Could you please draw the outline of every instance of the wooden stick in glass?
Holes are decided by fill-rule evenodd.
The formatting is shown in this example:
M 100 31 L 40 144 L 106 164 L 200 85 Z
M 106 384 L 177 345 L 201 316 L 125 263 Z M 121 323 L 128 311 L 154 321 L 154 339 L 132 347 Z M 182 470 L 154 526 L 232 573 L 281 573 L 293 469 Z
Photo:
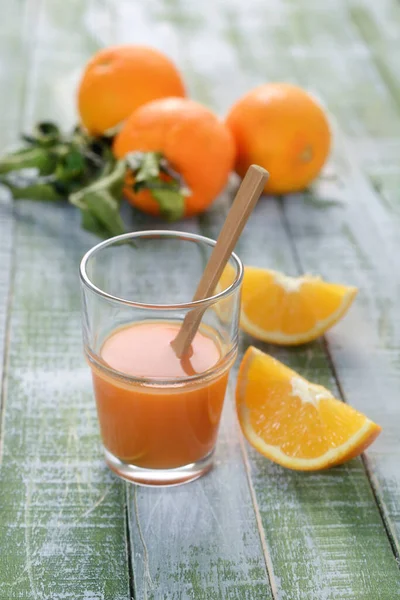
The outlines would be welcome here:
M 263 190 L 268 177 L 268 172 L 257 165 L 251 165 L 248 170 L 240 186 L 217 240 L 194 295 L 193 301 L 197 301 L 208 297 L 213 294 L 214 290 L 233 251 L 244 227 Z M 177 356 L 181 358 L 188 353 L 199 326 L 205 309 L 201 307 L 192 309 L 186 316 L 176 337 L 171 344 Z

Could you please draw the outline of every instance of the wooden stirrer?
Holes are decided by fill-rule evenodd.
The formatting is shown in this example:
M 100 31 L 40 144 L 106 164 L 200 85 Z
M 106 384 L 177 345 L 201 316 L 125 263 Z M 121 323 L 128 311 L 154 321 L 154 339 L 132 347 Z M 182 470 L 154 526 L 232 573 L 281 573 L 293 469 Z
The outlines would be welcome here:
M 194 295 L 193 302 L 209 297 L 213 292 L 233 251 L 239 237 L 250 215 L 262 192 L 268 176 L 268 172 L 257 165 L 251 165 L 248 170 L 241 184 L 224 223 Z M 188 353 L 202 318 L 205 309 L 202 307 L 193 309 L 188 312 L 176 337 L 171 344 L 178 358 L 181 358 Z

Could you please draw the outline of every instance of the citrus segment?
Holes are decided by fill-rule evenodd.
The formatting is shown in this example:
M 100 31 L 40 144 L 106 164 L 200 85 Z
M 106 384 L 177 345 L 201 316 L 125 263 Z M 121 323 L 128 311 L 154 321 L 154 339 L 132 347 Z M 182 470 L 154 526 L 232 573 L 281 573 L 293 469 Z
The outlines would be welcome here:
M 292 345 L 304 343 L 317 338 L 340 319 L 346 312 L 352 303 L 357 293 L 357 288 L 326 282 L 318 277 L 306 275 L 299 277 L 290 277 L 278 272 L 254 267 L 245 267 L 242 296 L 241 326 L 244 331 L 261 340 L 284 345 Z
M 360 454 L 379 434 L 381 428 L 355 409 L 337 399 L 324 387 L 310 382 L 272 357 L 250 346 L 244 357 L 239 372 L 236 391 L 236 398 L 238 417 L 243 432 L 249 442 L 261 453 L 282 466 L 298 470 L 313 470 L 324 469 L 341 463 Z

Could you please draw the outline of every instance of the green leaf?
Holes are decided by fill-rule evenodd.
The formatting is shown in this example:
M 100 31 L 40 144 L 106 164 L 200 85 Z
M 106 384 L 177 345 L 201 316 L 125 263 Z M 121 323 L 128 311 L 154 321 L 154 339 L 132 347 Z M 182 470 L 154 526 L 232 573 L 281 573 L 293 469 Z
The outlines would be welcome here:
M 6 186 L 10 191 L 14 199 L 26 199 L 38 201 L 52 202 L 56 201 L 60 201 L 64 199 L 63 195 L 60 195 L 53 185 L 49 184 L 37 184 L 37 183 L 20 186 L 13 184 L 11 181 L 1 178 L 0 183 Z
M 55 123 L 51 122 L 39 122 L 36 126 L 32 134 L 22 136 L 23 140 L 31 144 L 43 147 L 51 147 L 61 142 L 62 138 L 61 133 L 58 127 Z
M 13 171 L 29 168 L 36 168 L 39 174 L 43 175 L 51 173 L 54 169 L 57 163 L 57 158 L 55 154 L 43 148 L 35 147 L 31 147 L 4 156 L 0 161 L 0 174 L 4 174 Z
M 71 203 L 77 206 L 82 211 L 82 223 L 85 228 L 102 236 L 115 235 L 124 232 L 124 227 L 119 211 L 126 171 L 126 160 L 117 161 L 112 153 L 112 140 L 103 136 L 98 138 L 89 136 L 79 128 L 75 128 L 71 135 L 63 136 L 57 125 L 51 122 L 38 123 L 32 134 L 24 137 L 29 146 L 7 155 L 0 160 L 0 182 L 8 188 L 15 199 L 23 198 L 41 201 L 57 201 L 69 197 Z
M 161 153 L 151 152 L 145 152 L 147 153 L 142 153 L 140 167 L 136 170 L 135 174 L 135 178 L 136 182 L 145 182 L 151 179 L 159 178 L 160 172 L 160 160 L 162 156 Z
M 72 149 L 66 156 L 65 163 L 67 170 L 68 170 L 74 173 L 79 173 L 83 171 L 85 164 L 84 158 L 80 152 L 76 149 Z
M 91 211 L 82 209 L 81 212 L 82 219 L 81 222 L 82 228 L 100 237 L 105 238 L 109 237 L 109 233 L 107 229 L 103 225 L 96 217 L 96 216 L 90 212 Z
M 112 171 L 116 161 L 111 148 L 106 138 L 93 138 L 86 141 L 83 145 L 79 145 L 80 150 L 87 161 L 89 168 L 94 169 L 101 170 L 104 175 L 106 171 L 110 172 Z
M 104 189 L 94 192 L 88 191 L 78 200 L 71 195 L 70 202 L 78 207 L 82 213 L 82 226 L 92 232 L 103 237 L 115 236 L 126 232 L 119 210 L 120 209 L 118 201 L 110 194 L 108 190 Z
M 86 162 L 81 152 L 75 148 L 71 148 L 61 157 L 60 157 L 55 174 L 56 179 L 61 182 L 67 182 L 79 178 L 84 175 L 85 171 Z
M 180 219 L 184 216 L 185 203 L 185 197 L 190 192 L 186 187 L 181 177 L 169 164 L 161 152 L 138 152 L 128 154 L 126 158 L 128 167 L 133 172 L 134 180 L 133 191 L 137 193 L 143 190 L 148 189 L 159 205 L 162 216 L 168 220 L 172 221 Z
M 98 192 L 107 189 L 115 196 L 120 196 L 121 194 L 125 179 L 126 171 L 126 161 L 123 159 L 116 162 L 112 171 L 107 175 L 96 180 L 88 186 L 82 189 L 73 196 L 79 200 L 85 196 L 88 192 Z
M 120 205 L 121 193 L 124 182 L 126 171 L 126 162 L 123 160 L 117 162 L 113 171 L 108 175 L 99 179 L 89 186 L 75 193 L 70 195 L 69 199 L 71 203 L 79 208 L 82 213 L 82 226 L 92 232 L 103 237 L 115 236 L 125 232 L 125 228 L 120 213 Z
M 162 216 L 170 221 L 175 221 L 181 219 L 184 215 L 185 202 L 183 194 L 178 190 L 170 188 L 151 189 L 152 195 L 159 205 Z

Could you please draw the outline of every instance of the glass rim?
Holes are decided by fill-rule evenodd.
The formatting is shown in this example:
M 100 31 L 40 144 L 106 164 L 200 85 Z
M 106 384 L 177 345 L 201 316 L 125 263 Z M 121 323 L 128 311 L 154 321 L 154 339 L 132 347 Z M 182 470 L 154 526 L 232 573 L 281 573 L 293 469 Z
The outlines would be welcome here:
M 128 306 L 141 309 L 156 310 L 182 310 L 208 306 L 232 294 L 242 283 L 244 270 L 242 262 L 235 252 L 231 253 L 230 258 L 235 262 L 236 268 L 236 276 L 233 282 L 225 289 L 204 299 L 182 303 L 168 304 L 159 304 L 138 302 L 115 296 L 106 292 L 94 284 L 91 280 L 87 272 L 87 265 L 89 260 L 97 253 L 107 247 L 122 241 L 140 238 L 151 238 L 155 237 L 168 238 L 178 238 L 184 241 L 201 242 L 213 248 L 216 244 L 216 240 L 197 234 L 174 230 L 143 230 L 123 234 L 109 238 L 95 245 L 85 253 L 81 260 L 79 270 L 81 282 L 91 291 L 101 296 L 106 299 Z

